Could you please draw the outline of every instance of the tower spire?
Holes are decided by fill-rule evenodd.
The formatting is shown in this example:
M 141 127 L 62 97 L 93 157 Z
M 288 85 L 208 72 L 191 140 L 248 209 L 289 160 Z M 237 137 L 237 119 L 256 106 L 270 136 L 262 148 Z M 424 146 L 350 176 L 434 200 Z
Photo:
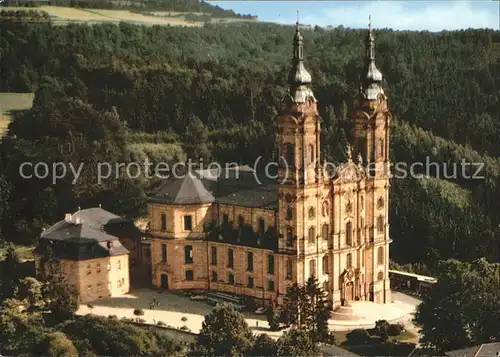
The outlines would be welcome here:
M 382 89 L 381 84 L 383 77 L 381 73 L 376 66 L 375 59 L 375 42 L 373 32 L 372 30 L 371 15 L 369 15 L 369 20 L 368 29 L 365 46 L 365 64 L 364 71 L 362 79 L 362 89 L 364 93 L 368 99 L 376 99 L 379 93 L 383 93 Z
M 295 102 L 305 102 L 306 97 L 311 97 L 315 100 L 314 96 L 311 90 L 308 86 L 312 83 L 312 78 L 310 74 L 304 66 L 304 60 L 303 37 L 300 31 L 299 15 L 299 11 L 297 11 L 296 29 L 293 41 L 293 49 L 292 68 L 288 77 L 288 83 L 290 87 L 290 93 Z

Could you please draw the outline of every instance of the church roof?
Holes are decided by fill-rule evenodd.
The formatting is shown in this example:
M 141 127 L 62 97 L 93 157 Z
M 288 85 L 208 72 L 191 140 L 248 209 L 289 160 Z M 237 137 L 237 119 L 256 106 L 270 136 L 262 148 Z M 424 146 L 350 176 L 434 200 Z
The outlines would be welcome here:
M 277 206 L 277 189 L 274 180 L 259 176 L 254 173 L 253 169 L 245 166 L 241 166 L 225 170 L 219 173 L 214 170 L 193 170 L 183 178 L 174 178 L 166 180 L 155 193 L 150 196 L 150 202 L 154 202 L 172 204 L 192 204 L 215 203 L 243 206 L 268 209 L 275 209 Z
M 192 172 L 188 172 L 181 178 L 174 178 L 168 179 L 166 183 L 160 187 L 156 193 L 151 198 L 152 201 L 156 201 L 164 203 L 175 204 L 195 204 L 212 203 L 215 199 L 211 192 L 209 192 L 200 179 Z

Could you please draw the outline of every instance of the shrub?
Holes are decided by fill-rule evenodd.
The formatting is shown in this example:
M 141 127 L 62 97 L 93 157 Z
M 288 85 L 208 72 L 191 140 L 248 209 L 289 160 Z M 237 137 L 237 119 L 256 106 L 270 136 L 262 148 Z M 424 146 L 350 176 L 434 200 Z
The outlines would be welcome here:
M 157 324 L 159 326 L 166 326 L 166 324 L 162 321 L 158 321 Z
M 398 336 L 403 332 L 404 328 L 402 325 L 398 324 L 390 324 L 387 330 L 389 336 Z
M 181 326 L 180 329 L 180 330 L 189 331 L 189 328 L 188 327 L 184 325 L 185 326 Z
M 143 309 L 139 308 L 134 310 L 134 315 L 139 316 L 143 316 L 144 314 L 144 313 Z
M 117 315 L 109 315 L 108 318 L 113 320 L 117 320 Z
M 347 333 L 346 337 L 349 344 L 363 344 L 370 340 L 370 336 L 368 332 L 364 329 L 355 329 Z
M 377 320 L 375 324 L 375 330 L 377 334 L 377 335 L 381 336 L 384 332 L 385 331 L 387 331 L 390 325 L 388 321 L 386 320 Z
M 181 319 L 182 322 L 186 322 L 187 320 L 187 319 L 184 315 Z

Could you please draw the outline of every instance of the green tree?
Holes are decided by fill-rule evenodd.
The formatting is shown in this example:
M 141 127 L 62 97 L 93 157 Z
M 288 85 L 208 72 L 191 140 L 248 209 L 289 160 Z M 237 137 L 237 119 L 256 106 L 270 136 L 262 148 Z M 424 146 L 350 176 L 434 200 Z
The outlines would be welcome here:
M 64 333 L 60 332 L 54 332 L 48 334 L 44 342 L 43 341 L 44 346 L 43 348 L 44 352 L 50 356 L 58 357 L 75 356 L 79 355 L 78 351 L 71 341 Z
M 416 323 L 420 326 L 422 335 L 421 342 L 435 348 L 439 351 L 446 351 L 458 349 L 471 345 L 489 342 L 492 339 L 500 339 L 500 332 L 497 325 L 500 320 L 500 264 L 487 263 L 483 258 L 472 263 L 462 262 L 451 260 L 441 262 L 438 267 L 437 283 L 433 285 L 432 289 L 424 295 L 422 303 L 418 306 L 415 318 Z
M 194 355 L 200 356 L 243 356 L 251 349 L 253 341 L 253 336 L 249 327 L 242 314 L 234 310 L 232 306 L 225 304 L 221 304 L 216 306 L 210 314 L 206 315 L 195 346 Z
M 292 329 L 287 331 L 279 338 L 277 343 L 278 347 L 277 357 L 278 356 L 286 357 L 291 356 L 318 356 L 322 355 L 321 351 L 318 346 L 312 338 L 310 333 L 308 331 L 296 329 Z
M 255 339 L 253 346 L 247 354 L 249 356 L 256 356 L 254 357 L 263 356 L 277 356 L 278 352 L 278 345 L 276 341 L 267 334 L 259 334 Z
M 292 285 L 288 290 L 285 296 L 283 304 L 280 308 L 280 322 L 286 325 L 291 325 L 295 327 L 309 331 L 315 340 L 326 340 L 328 336 L 328 321 L 331 316 L 331 311 L 328 306 L 325 294 L 315 278 L 311 277 L 307 281 L 304 287 L 297 284 Z
M 6 255 L 3 261 L 0 262 L 0 269 L 1 273 L 0 282 L 0 300 L 14 297 L 17 291 L 18 286 L 20 281 L 20 270 L 21 260 L 15 248 L 11 243 L 8 246 Z
M 54 254 L 50 247 L 45 247 L 46 251 L 42 252 L 42 256 L 39 263 L 39 274 L 41 278 L 45 282 L 43 290 L 43 294 L 46 299 L 46 304 L 47 308 L 52 314 L 53 318 L 57 321 L 64 321 L 73 317 L 74 313 L 78 310 L 79 304 L 79 300 L 78 293 L 74 286 L 66 284 L 65 278 L 61 272 L 61 268 L 59 260 Z

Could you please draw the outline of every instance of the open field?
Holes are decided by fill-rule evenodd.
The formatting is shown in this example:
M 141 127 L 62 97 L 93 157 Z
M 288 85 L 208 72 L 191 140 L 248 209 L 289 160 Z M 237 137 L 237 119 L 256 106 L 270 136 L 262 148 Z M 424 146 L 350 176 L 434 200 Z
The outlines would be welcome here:
M 159 25 L 182 26 L 194 26 L 201 27 L 204 23 L 201 21 L 192 21 L 186 20 L 186 15 L 204 15 L 211 16 L 208 14 L 195 13 L 163 12 L 139 13 L 124 10 L 88 9 L 53 6 L 41 6 L 36 8 L 22 7 L 8 7 L 0 8 L 0 11 L 24 11 L 33 10 L 47 13 L 51 18 L 52 22 L 57 25 L 65 25 L 71 23 L 85 23 L 90 24 L 127 22 L 140 25 Z M 211 18 L 210 22 L 217 23 L 252 21 L 238 18 L 231 19 L 231 18 L 223 19 Z
M 12 113 L 13 111 L 30 109 L 33 103 L 34 93 L 0 93 L 0 137 L 4 135 L 7 128 L 10 122 Z

